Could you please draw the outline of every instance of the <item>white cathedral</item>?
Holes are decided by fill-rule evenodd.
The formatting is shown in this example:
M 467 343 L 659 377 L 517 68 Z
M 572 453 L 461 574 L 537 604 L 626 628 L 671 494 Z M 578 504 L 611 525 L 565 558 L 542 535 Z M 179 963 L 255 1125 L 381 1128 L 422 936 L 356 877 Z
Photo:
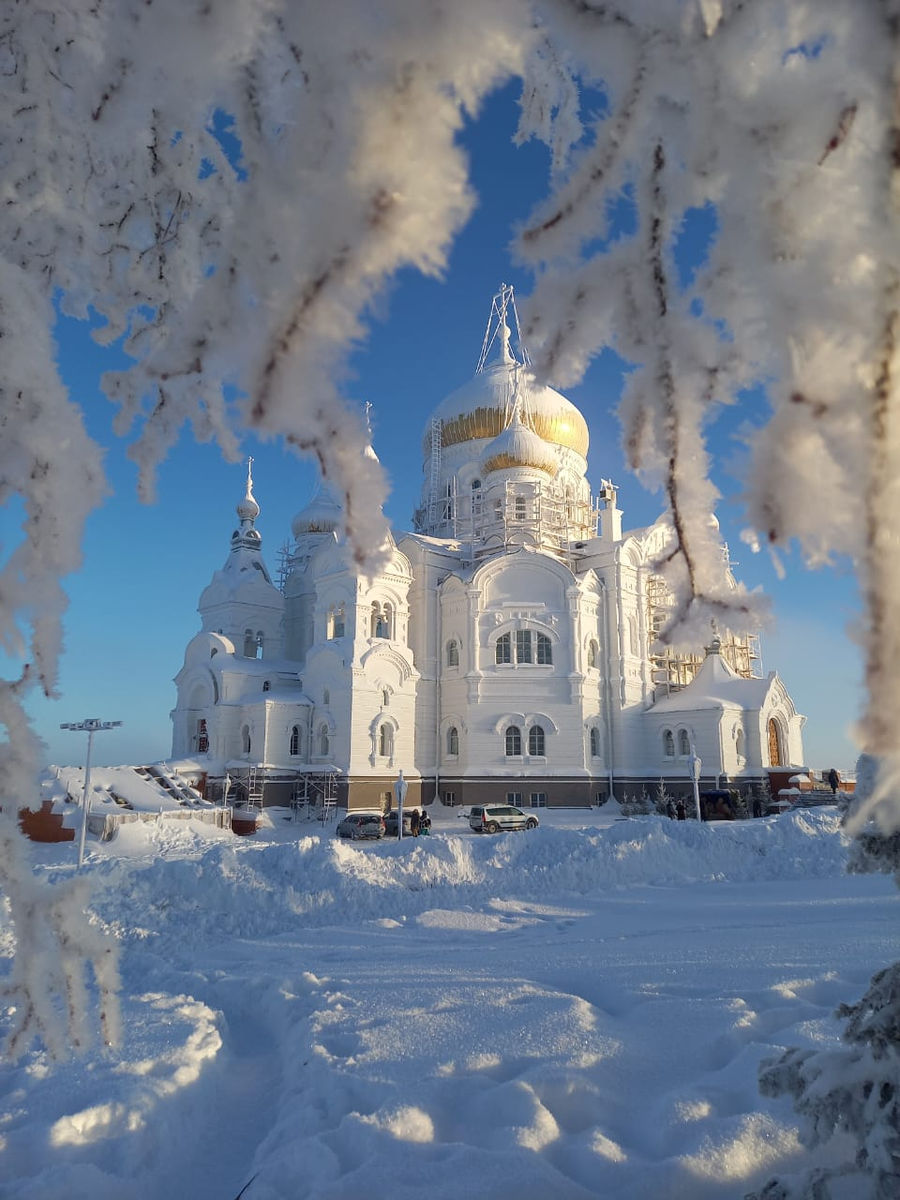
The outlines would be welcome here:
M 673 539 L 669 521 L 625 532 L 614 486 L 603 480 L 597 509 L 587 479 L 588 428 L 580 411 L 559 392 L 535 380 L 519 337 L 513 352 L 510 322 L 518 329 L 512 290 L 504 286 L 494 299 L 476 375 L 439 405 L 425 428 L 423 498 L 410 531 L 392 536 L 388 566 L 372 580 L 357 575 L 342 546 L 340 506 L 325 485 L 297 515 L 278 587 L 264 562 L 250 471 L 226 561 L 199 598 L 202 629 L 186 648 L 173 714 L 173 755 L 209 794 L 272 804 L 329 797 L 350 808 L 386 808 L 400 770 L 409 784 L 406 804 L 502 802 L 538 806 L 586 806 L 656 788 L 661 778 L 672 795 L 690 795 L 693 765 L 699 758 L 702 788 L 746 787 L 772 767 L 802 766 L 802 722 L 777 672 L 761 678 L 756 637 L 748 633 L 712 632 L 709 647 L 659 648 L 654 635 L 665 619 L 668 595 L 652 566 Z

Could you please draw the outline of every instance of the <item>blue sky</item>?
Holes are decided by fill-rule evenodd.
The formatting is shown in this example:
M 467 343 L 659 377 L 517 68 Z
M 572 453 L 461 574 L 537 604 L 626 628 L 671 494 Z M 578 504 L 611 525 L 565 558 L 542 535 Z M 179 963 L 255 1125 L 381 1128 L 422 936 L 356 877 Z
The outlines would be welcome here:
M 166 757 L 171 747 L 169 712 L 176 700 L 172 678 L 181 666 L 184 646 L 200 626 L 195 605 L 212 572 L 224 563 L 246 467 L 225 463 L 216 447 L 195 444 L 187 432 L 159 471 L 158 503 L 146 507 L 136 500 L 136 470 L 127 455 L 127 443 L 112 433 L 114 410 L 98 388 L 101 373 L 122 363 L 121 352 L 97 348 L 84 323 L 62 319 L 57 330 L 60 368 L 92 436 L 104 446 L 111 493 L 86 527 L 83 568 L 66 582 L 70 602 L 57 702 L 35 697 L 28 703 L 52 763 L 82 762 L 84 736 L 58 730 L 59 723 L 92 716 L 123 721 L 123 727 L 95 739 L 95 761 L 103 763 L 153 761 Z M 433 407 L 474 373 L 492 297 L 502 280 L 527 295 L 531 278 L 513 265 L 508 250 L 513 228 L 548 186 L 548 155 L 538 144 L 514 148 L 516 84 L 495 95 L 464 135 L 480 205 L 455 246 L 444 278 L 434 281 L 405 270 L 392 282 L 372 315 L 369 339 L 353 353 L 347 393 L 354 401 L 373 404 L 374 447 L 393 484 L 386 511 L 395 528 L 409 529 L 422 482 L 421 436 Z M 778 670 L 808 721 L 805 734 L 808 766 L 851 768 L 857 754 L 849 732 L 860 704 L 860 654 L 846 634 L 858 611 L 856 582 L 850 569 L 807 573 L 796 554 L 786 556 L 787 577 L 780 581 L 766 555 L 753 555 L 741 543 L 740 482 L 731 473 L 741 456 L 740 427 L 764 412 L 764 399 L 757 395 L 725 413 L 710 433 L 722 503 L 718 515 L 740 578 L 751 587 L 761 586 L 772 596 L 778 624 L 763 636 L 763 666 Z M 603 476 L 617 482 L 626 528 L 649 524 L 661 511 L 661 497 L 647 493 L 625 469 L 615 408 L 623 364 L 608 351 L 596 362 L 581 385 L 566 392 L 586 416 L 590 430 L 589 478 L 595 492 Z M 273 573 L 293 515 L 308 500 L 315 483 L 314 467 L 273 442 L 263 445 L 248 436 L 244 454 L 252 454 L 264 552 Z M 685 262 L 696 256 L 712 222 L 700 215 L 685 239 Z M 15 543 L 20 511 L 11 506 L 4 516 L 3 544 Z

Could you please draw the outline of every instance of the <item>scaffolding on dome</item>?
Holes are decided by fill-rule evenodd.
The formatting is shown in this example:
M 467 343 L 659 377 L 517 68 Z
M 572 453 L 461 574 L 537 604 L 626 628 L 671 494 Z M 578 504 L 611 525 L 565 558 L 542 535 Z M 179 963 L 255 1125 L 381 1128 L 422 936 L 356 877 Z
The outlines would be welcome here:
M 483 372 L 489 354 L 498 336 L 502 338 L 504 327 L 510 332 L 506 314 L 511 310 L 515 326 L 516 341 L 523 366 L 531 366 L 531 360 L 522 338 L 513 285 L 501 284 L 498 293 L 493 297 L 491 309 L 486 328 L 481 351 L 476 369 L 476 374 Z
M 494 493 L 487 499 L 482 488 L 474 488 L 468 500 L 458 495 L 455 479 L 451 479 L 437 505 L 426 513 L 421 509 L 416 513 L 415 526 L 417 532 L 470 544 L 473 559 L 496 553 L 526 540 L 543 550 L 568 559 L 573 543 L 596 537 L 599 511 L 595 502 L 579 500 L 566 494 L 547 480 L 505 481 L 502 494 Z
M 684 688 L 691 682 L 705 659 L 705 650 L 681 646 L 659 645 L 659 634 L 667 620 L 674 600 L 663 579 L 655 574 L 648 577 L 646 589 L 650 646 L 651 680 L 656 700 Z M 736 633 L 727 629 L 719 632 L 722 657 L 744 679 L 760 678 L 762 674 L 759 635 L 754 633 Z

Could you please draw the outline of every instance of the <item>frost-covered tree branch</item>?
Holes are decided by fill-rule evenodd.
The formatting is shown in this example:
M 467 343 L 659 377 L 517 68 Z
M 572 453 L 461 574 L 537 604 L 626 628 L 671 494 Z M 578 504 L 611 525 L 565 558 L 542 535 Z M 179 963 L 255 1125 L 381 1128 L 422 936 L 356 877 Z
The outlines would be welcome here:
M 99 319 L 98 342 L 121 342 L 134 364 L 104 379 L 150 496 L 156 466 L 185 423 L 235 456 L 242 426 L 315 455 L 345 501 L 347 544 L 363 569 L 375 565 L 384 537 L 381 469 L 365 455 L 366 425 L 340 395 L 347 353 L 365 331 L 366 306 L 403 265 L 437 274 L 474 201 L 458 137 L 463 119 L 498 82 L 517 74 L 525 80 L 519 141 L 538 136 L 552 148 L 549 194 L 517 238 L 518 254 L 537 274 L 526 330 L 541 364 L 556 384 L 572 383 L 605 345 L 633 364 L 620 408 L 630 462 L 669 501 L 675 551 L 661 567 L 679 597 L 671 636 L 701 629 L 709 617 L 746 626 L 756 600 L 729 587 L 711 510 L 716 498 L 706 446 L 708 424 L 753 381 L 768 384 L 772 415 L 752 440 L 746 495 L 750 539 L 776 549 L 795 540 L 812 563 L 848 554 L 858 566 L 866 595 L 869 704 L 861 727 L 866 748 L 900 762 L 900 650 L 897 420 L 897 61 L 900 0 L 526 0 L 342 0 L 339 16 L 315 0 L 66 0 L 52 4 L 32 0 L 0 9 L 0 334 L 4 340 L 0 486 L 25 507 L 24 539 L 0 567 L 0 638 L 31 665 L 26 682 L 54 689 L 63 605 L 60 578 L 77 565 L 83 521 L 104 492 L 101 462 L 56 374 L 51 338 L 55 303 L 72 316 Z M 688 213 L 713 206 L 718 229 L 707 259 L 686 288 L 679 284 L 673 250 Z M 17 750 L 4 777 L 3 817 L 9 828 L 33 784 L 34 753 Z M 611 242 L 610 208 L 624 200 L 635 208 L 635 233 Z M 3 691 L 7 729 L 18 728 L 22 683 Z M 580 82 L 603 90 L 600 112 L 578 111 Z M 884 822 L 900 823 L 900 804 L 880 806 Z M 22 879 L 2 861 L 8 888 Z

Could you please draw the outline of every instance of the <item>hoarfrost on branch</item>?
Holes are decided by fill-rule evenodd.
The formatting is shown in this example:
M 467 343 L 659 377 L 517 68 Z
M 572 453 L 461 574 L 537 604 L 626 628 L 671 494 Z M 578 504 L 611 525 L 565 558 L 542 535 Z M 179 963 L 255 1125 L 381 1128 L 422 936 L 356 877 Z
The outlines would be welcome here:
M 338 390 L 348 348 L 364 335 L 366 307 L 400 266 L 437 274 L 475 202 L 457 133 L 488 92 L 510 76 L 524 78 L 520 140 L 541 137 L 553 152 L 548 196 L 516 238 L 516 253 L 536 274 L 525 327 L 538 367 L 560 386 L 577 380 L 604 345 L 634 364 L 620 408 L 630 464 L 667 498 L 677 541 L 662 570 L 679 598 L 668 637 L 707 631 L 709 617 L 745 626 L 757 616 L 757 599 L 727 585 L 716 533 L 705 431 L 713 415 L 755 380 L 768 383 L 772 416 L 756 433 L 746 494 L 750 535 L 776 549 L 795 539 L 813 563 L 848 554 L 860 570 L 867 607 L 868 706 L 860 727 L 866 749 L 890 759 L 900 749 L 900 645 L 898 504 L 900 437 L 897 427 L 898 181 L 897 49 L 900 0 L 628 0 L 341 0 L 341 18 L 314 0 L 117 0 L 32 1 L 0 11 L 0 336 L 3 340 L 1 500 L 22 499 L 26 537 L 1 566 L 2 644 L 31 665 L 0 694 L 9 741 L 2 754 L 4 871 L 19 939 L 31 928 L 24 851 L 14 827 L 16 809 L 32 795 L 37 749 L 20 709 L 28 686 L 54 691 L 64 598 L 59 579 L 78 565 L 82 523 L 104 493 L 102 462 L 53 366 L 54 305 L 76 317 L 99 316 L 101 343 L 120 339 L 135 364 L 103 381 L 140 468 L 142 493 L 152 496 L 154 469 L 185 423 L 235 457 L 241 425 L 315 455 L 345 501 L 347 545 L 363 570 L 377 565 L 385 533 L 381 468 L 363 453 L 367 426 Z M 714 205 L 719 228 L 708 258 L 686 290 L 677 285 L 672 243 L 690 209 Z M 23 1013 L 33 1013 L 36 994 L 63 986 L 46 951 L 29 974 L 18 964 L 10 986 Z M 102 954 L 53 910 L 58 938 L 109 980 Z M 639 222 L 636 234 L 608 243 L 611 203 L 630 197 Z M 602 89 L 608 102 L 598 116 L 579 110 L 579 79 Z M 884 787 L 871 801 L 888 826 L 900 818 Z M 232 120 L 240 158 L 222 149 L 222 114 Z

